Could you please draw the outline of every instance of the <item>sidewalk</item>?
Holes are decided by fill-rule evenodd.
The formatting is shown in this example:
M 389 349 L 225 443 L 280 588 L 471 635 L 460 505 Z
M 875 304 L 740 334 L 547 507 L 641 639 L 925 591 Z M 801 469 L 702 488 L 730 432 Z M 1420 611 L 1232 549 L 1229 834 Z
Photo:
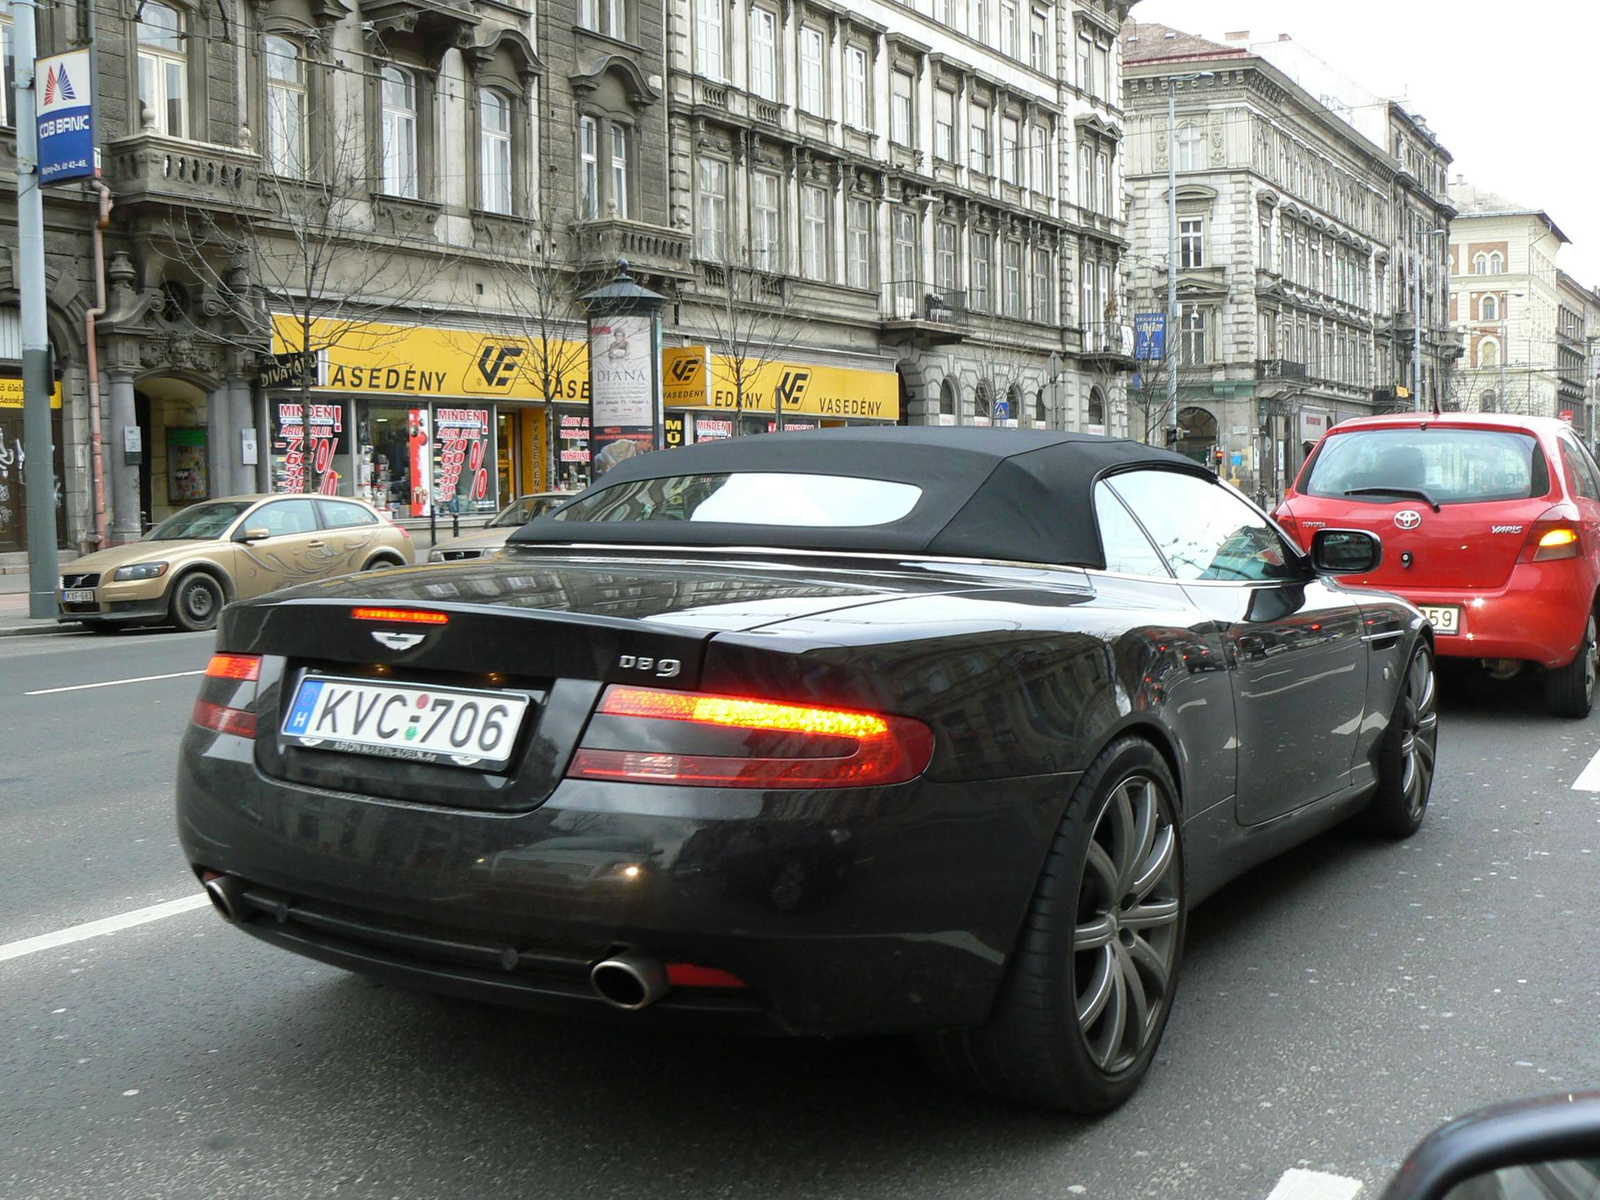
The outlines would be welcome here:
M 41 635 L 64 631 L 75 631 L 81 627 L 76 625 L 61 625 L 53 618 L 42 620 L 31 619 L 28 615 L 28 596 L 26 592 L 0 592 L 0 638 L 14 636 Z

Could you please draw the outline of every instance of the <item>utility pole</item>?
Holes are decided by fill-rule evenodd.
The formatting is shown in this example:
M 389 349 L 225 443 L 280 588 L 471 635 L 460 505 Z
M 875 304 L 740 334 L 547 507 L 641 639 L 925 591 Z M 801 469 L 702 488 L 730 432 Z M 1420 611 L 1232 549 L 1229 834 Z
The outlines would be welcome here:
M 1177 370 L 1180 355 L 1172 353 L 1177 343 L 1179 316 L 1177 293 L 1177 274 L 1179 266 L 1177 202 L 1176 197 L 1176 115 L 1175 96 L 1178 77 L 1172 75 L 1169 79 L 1169 184 L 1168 197 L 1169 219 L 1169 254 L 1166 341 L 1171 368 L 1168 373 L 1167 388 L 1167 404 L 1171 425 L 1171 448 L 1176 451 L 1179 442 Z
M 52 377 L 46 313 L 43 222 L 37 139 L 35 75 L 37 53 L 36 30 L 36 0 L 13 0 L 19 271 L 21 354 L 24 391 L 24 434 L 29 566 L 29 616 L 40 620 L 57 616 L 56 590 L 59 580 L 51 419 Z
M 1422 297 L 1421 254 L 1416 254 L 1413 261 L 1413 273 L 1414 340 L 1412 362 L 1412 394 L 1414 411 L 1422 411 L 1421 380 L 1421 319 Z

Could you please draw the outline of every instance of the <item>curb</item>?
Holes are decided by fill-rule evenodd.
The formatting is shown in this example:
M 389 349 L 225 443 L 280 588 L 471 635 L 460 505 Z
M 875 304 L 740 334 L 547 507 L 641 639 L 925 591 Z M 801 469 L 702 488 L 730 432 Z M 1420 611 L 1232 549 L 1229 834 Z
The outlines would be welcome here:
M 48 625 L 34 626 L 0 626 L 0 638 L 30 636 L 39 636 L 68 633 L 79 633 L 84 631 L 82 624 L 66 625 L 55 622 Z

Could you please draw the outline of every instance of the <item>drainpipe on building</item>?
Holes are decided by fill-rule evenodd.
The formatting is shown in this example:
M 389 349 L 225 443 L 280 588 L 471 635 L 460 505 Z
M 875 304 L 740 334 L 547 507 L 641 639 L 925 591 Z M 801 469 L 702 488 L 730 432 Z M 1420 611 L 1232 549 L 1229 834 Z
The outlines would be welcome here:
M 85 316 L 92 472 L 92 506 L 94 521 L 93 541 L 95 548 L 105 548 L 108 544 L 103 437 L 100 396 L 96 322 L 106 311 L 103 248 L 103 232 L 108 225 L 113 202 L 110 189 L 101 182 L 98 186 L 100 198 L 100 211 L 93 228 L 95 305 L 87 311 Z

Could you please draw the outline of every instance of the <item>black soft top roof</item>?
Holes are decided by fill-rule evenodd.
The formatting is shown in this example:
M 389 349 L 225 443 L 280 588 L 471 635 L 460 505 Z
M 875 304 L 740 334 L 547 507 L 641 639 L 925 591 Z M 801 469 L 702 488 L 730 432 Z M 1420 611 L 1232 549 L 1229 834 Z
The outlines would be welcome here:
M 596 522 L 563 520 L 550 513 L 532 520 L 510 537 L 513 544 L 674 544 L 690 546 L 751 546 L 930 555 L 1104 567 L 1091 494 L 1097 478 L 1140 465 L 1177 470 L 1215 481 L 1211 471 L 1179 455 L 1129 440 L 1076 433 L 966 427 L 859 427 L 741 437 L 625 459 L 579 496 L 588 496 L 629 481 L 686 475 L 767 472 L 864 477 L 916 485 L 923 494 L 909 514 L 891 523 L 860 527 L 823 527 L 664 520 Z

